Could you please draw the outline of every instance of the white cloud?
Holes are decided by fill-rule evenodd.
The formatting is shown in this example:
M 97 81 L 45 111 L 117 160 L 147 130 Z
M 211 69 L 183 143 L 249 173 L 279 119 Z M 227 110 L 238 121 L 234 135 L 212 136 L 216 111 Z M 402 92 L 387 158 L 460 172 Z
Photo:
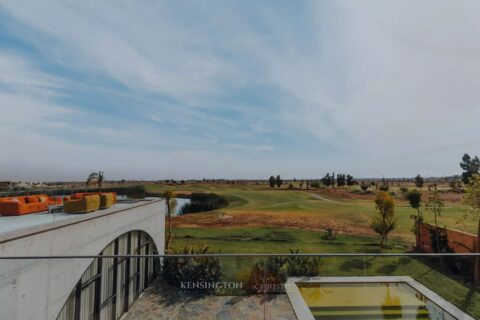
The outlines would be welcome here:
M 244 150 L 263 151 L 271 151 L 274 149 L 273 146 L 269 145 L 254 145 L 236 144 L 227 144 L 227 146 L 232 148 Z
M 476 17 L 480 4 L 475 1 L 464 0 L 459 3 L 446 0 L 424 1 L 414 4 L 402 1 L 332 1 L 312 2 L 313 11 L 305 13 L 304 33 L 290 27 L 295 20 L 275 3 L 255 5 L 255 20 L 239 8 L 241 4 L 219 3 L 213 9 L 197 5 L 179 8 L 170 2 L 142 3 L 125 1 L 112 3 L 94 1 L 78 2 L 35 1 L 24 2 L 0 1 L 3 8 L 29 30 L 16 31 L 54 61 L 92 76 L 116 81 L 133 91 L 124 94 L 140 101 L 134 106 L 139 113 L 160 127 L 167 124 L 176 126 L 170 137 L 162 136 L 157 139 L 149 128 L 131 125 L 129 135 L 117 129 L 89 127 L 67 128 L 67 132 L 85 136 L 94 132 L 105 139 L 129 142 L 140 141 L 153 145 L 178 144 L 190 148 L 189 153 L 198 153 L 200 141 L 225 150 L 276 151 L 282 150 L 266 139 L 254 139 L 259 136 L 278 133 L 307 139 L 311 136 L 321 143 L 342 149 L 338 156 L 325 161 L 326 170 L 342 165 L 354 168 L 360 175 L 409 174 L 422 170 L 427 174 L 453 173 L 462 152 L 474 152 L 480 145 L 476 138 L 479 118 L 480 84 L 480 21 Z M 0 54 L 1 101 L 30 113 L 33 120 L 21 119 L 11 123 L 10 128 L 64 126 L 72 109 L 57 105 L 54 98 L 61 94 L 66 81 L 41 72 L 25 60 L 10 54 Z M 223 103 L 226 93 L 236 93 L 249 86 L 269 91 L 268 98 L 252 105 Z M 143 163 L 162 156 L 141 149 L 136 156 L 123 158 Z M 311 156 L 302 167 L 315 168 L 318 156 Z M 202 160 L 223 161 L 218 154 L 210 157 L 200 152 Z M 198 138 L 206 132 L 213 135 L 213 139 Z M 151 96 L 166 98 L 167 103 L 160 103 Z M 228 143 L 232 141 L 252 141 L 252 143 Z M 71 154 L 81 154 L 76 148 Z
M 217 92 L 221 82 L 235 77 L 235 69 L 229 62 L 212 52 L 214 45 L 206 35 L 193 29 L 185 29 L 170 16 L 168 6 L 161 2 L 151 3 L 144 5 L 128 1 L 118 2 L 113 5 L 107 2 L 89 1 L 76 2 L 72 1 L 60 2 L 54 1 L 36 2 L 32 1 L 18 2 L 2 1 L 4 7 L 15 17 L 34 30 L 42 32 L 46 37 L 39 39 L 33 38 L 40 50 L 56 54 L 57 61 L 96 74 L 105 74 L 117 81 L 133 89 L 141 91 L 150 91 L 175 97 L 182 97 L 184 101 L 193 101 Z M 53 44 L 50 48 L 46 43 Z
M 20 92 L 31 96 L 34 95 L 47 98 L 57 94 L 55 90 L 56 90 L 64 86 L 64 82 L 57 77 L 40 72 L 34 69 L 28 62 L 12 53 L 4 52 L 0 52 L 0 87 L 11 92 Z

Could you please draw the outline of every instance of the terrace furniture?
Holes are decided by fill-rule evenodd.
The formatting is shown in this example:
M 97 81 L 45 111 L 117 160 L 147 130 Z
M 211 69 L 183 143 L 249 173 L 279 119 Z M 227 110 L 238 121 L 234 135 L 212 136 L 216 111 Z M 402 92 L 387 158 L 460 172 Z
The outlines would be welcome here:
M 84 193 L 75 193 L 72 197 L 72 199 L 79 199 L 85 196 L 92 195 L 99 195 L 100 197 L 100 209 L 104 209 L 112 207 L 116 202 L 117 196 L 115 192 L 86 192 Z
M 59 205 L 62 203 L 60 198 L 55 198 L 42 194 L 40 195 L 22 196 L 12 197 L 8 197 L 0 198 L 0 215 L 9 216 L 15 216 L 28 214 L 45 211 L 48 211 L 48 205 Z
M 102 194 L 100 195 L 101 199 L 100 205 L 100 209 L 106 209 L 112 207 L 115 203 L 116 202 L 115 199 L 116 198 L 115 194 L 109 193 L 105 193 L 107 194 Z
M 63 208 L 65 213 L 87 213 L 95 211 L 99 209 L 100 205 L 100 195 L 87 195 L 83 196 L 79 199 L 72 198 L 71 200 L 64 200 L 64 204 Z
M 48 208 L 48 212 L 51 213 L 59 213 L 63 212 L 63 205 L 53 204 L 55 205 L 49 205 Z

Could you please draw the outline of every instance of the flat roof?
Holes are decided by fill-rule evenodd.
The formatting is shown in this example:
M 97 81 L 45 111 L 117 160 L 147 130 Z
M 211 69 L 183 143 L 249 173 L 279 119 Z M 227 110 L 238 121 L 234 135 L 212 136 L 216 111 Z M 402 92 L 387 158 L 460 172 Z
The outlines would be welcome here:
M 43 232 L 83 221 L 97 218 L 123 211 L 136 207 L 156 202 L 162 201 L 164 199 L 156 198 L 147 198 L 139 200 L 120 200 L 110 208 L 89 213 L 83 214 L 54 213 L 42 212 L 18 216 L 0 216 L 0 243 L 6 242 L 37 233 Z

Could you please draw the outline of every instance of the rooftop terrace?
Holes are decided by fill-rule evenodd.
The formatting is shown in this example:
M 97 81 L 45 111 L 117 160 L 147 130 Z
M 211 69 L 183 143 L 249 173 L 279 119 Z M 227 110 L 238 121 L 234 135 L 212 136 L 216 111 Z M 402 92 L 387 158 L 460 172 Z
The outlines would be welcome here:
M 71 214 L 62 212 L 58 213 L 54 213 L 42 212 L 18 216 L 0 216 L 0 243 L 5 242 L 25 236 L 58 228 L 64 226 L 82 222 L 87 220 L 94 219 L 136 207 L 151 201 L 158 200 L 158 198 L 148 198 L 140 200 L 119 200 L 115 205 L 110 208 L 85 214 Z

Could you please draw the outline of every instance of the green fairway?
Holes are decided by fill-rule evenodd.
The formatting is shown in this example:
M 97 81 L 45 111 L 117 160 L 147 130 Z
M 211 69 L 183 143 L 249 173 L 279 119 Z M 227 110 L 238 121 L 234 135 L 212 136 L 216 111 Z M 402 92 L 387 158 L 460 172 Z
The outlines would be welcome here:
M 324 232 L 316 231 L 301 231 L 293 229 L 268 227 L 241 227 L 239 228 L 233 228 L 213 230 L 198 228 L 174 228 L 174 244 L 180 247 L 187 241 L 194 243 L 206 244 L 214 251 L 220 251 L 223 253 L 288 253 L 290 249 L 293 250 L 298 249 L 302 252 L 307 253 L 379 253 L 380 249 L 376 238 L 346 235 L 338 235 L 335 240 L 323 240 Z M 394 240 L 390 243 L 392 246 L 391 252 L 403 252 L 409 247 L 405 242 Z
M 239 221 L 235 226 L 250 225 L 252 222 L 263 226 L 269 225 L 323 230 L 326 225 L 334 227 L 338 227 L 338 231 L 355 235 L 374 235 L 369 226 L 372 216 L 375 212 L 375 205 L 372 199 L 330 199 L 326 196 L 314 194 L 315 190 L 285 190 L 271 189 L 263 185 L 203 185 L 182 185 L 176 186 L 154 185 L 146 187 L 149 192 L 160 192 L 169 189 L 179 192 L 214 192 L 225 196 L 230 202 L 229 206 L 221 210 L 221 214 L 231 215 Z M 446 202 L 442 215 L 438 219 L 439 225 L 472 233 L 476 232 L 477 224 L 474 215 L 469 215 L 467 207 L 458 202 Z M 413 222 L 410 216 L 416 212 L 400 197 L 396 198 L 396 215 L 398 219 L 398 228 L 390 234 L 394 238 L 400 238 L 413 244 L 414 236 L 411 230 Z M 426 222 L 433 223 L 434 219 L 433 214 L 423 208 L 424 215 Z M 181 219 L 188 221 L 188 216 Z M 247 221 L 248 216 L 253 217 Z M 212 220 L 217 216 L 212 215 Z M 289 223 L 295 220 L 295 224 Z M 265 219 L 260 218 L 265 215 Z

